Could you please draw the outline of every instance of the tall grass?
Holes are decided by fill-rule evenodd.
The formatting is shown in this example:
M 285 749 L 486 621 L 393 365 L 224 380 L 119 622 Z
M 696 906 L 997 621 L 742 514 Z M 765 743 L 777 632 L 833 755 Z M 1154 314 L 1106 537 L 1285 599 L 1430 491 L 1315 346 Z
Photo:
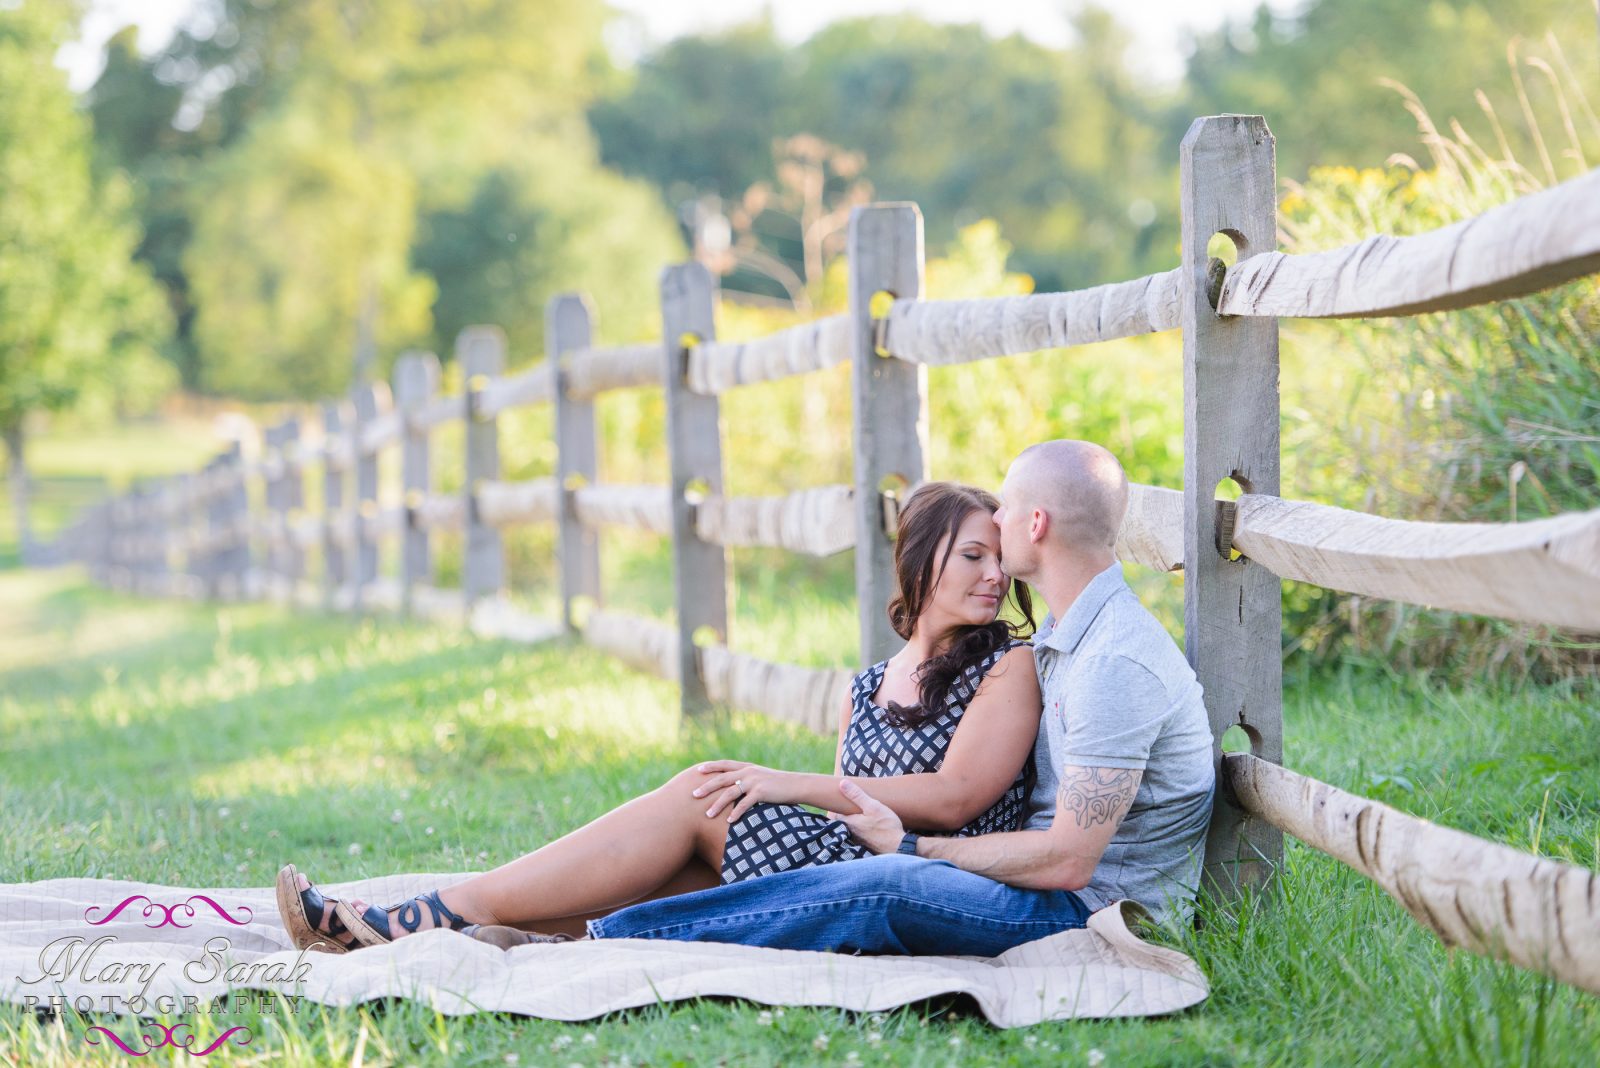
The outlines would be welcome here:
M 1321 388 L 1299 390 L 1285 409 L 1284 452 L 1297 494 L 1399 518 L 1506 522 L 1594 508 L 1600 497 L 1600 283 L 1589 278 L 1527 297 L 1460 311 L 1392 320 L 1361 320 L 1286 331 L 1307 350 L 1295 359 L 1295 375 Z M 1350 244 L 1376 233 L 1406 234 L 1438 228 L 1584 172 L 1600 158 L 1600 119 L 1551 40 L 1547 58 L 1510 55 L 1517 117 L 1540 156 L 1531 166 L 1515 158 L 1503 133 L 1505 121 L 1485 93 L 1477 101 L 1494 139 L 1486 146 L 1454 119 L 1443 129 L 1403 86 L 1394 87 L 1416 117 L 1428 164 L 1397 154 L 1388 169 L 1317 168 L 1285 198 L 1281 217 L 1285 249 L 1301 253 Z M 1323 664 L 1348 654 L 1453 670 L 1553 673 L 1592 670 L 1600 660 L 1593 642 L 1541 628 L 1473 620 L 1394 605 L 1374 607 L 1331 592 L 1295 588 L 1286 602 L 1294 646 Z M 1545 89 L 1537 112 L 1522 76 L 1538 76 Z

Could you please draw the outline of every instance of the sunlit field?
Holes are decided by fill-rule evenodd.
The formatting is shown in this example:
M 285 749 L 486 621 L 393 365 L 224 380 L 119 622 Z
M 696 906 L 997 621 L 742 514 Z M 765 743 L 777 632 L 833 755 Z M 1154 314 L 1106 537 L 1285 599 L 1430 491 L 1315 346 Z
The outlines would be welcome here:
M 817 771 L 832 765 L 830 740 L 745 714 L 678 724 L 674 689 L 575 644 L 522 648 L 401 621 L 289 615 L 277 607 L 160 604 L 94 590 L 74 571 L 43 574 L 0 572 L 0 810 L 0 872 L 8 882 L 84 875 L 203 885 L 264 886 L 289 859 L 328 881 L 407 871 L 483 871 L 581 823 L 699 759 L 726 755 Z M 1391 900 L 1329 858 L 1291 844 L 1278 893 L 1235 910 L 1215 910 L 1180 945 L 1204 967 L 1214 987 L 1210 1001 L 1173 1019 L 1068 1023 L 998 1033 L 960 999 L 927 1003 L 886 1014 L 787 1009 L 716 1000 L 660 1006 L 575 1025 L 499 1016 L 447 1019 L 409 1002 L 283 1015 L 241 999 L 234 1014 L 194 1018 L 201 1039 L 237 1022 L 252 1028 L 253 1042 L 212 1053 L 221 1063 L 508 1064 L 1084 1063 L 1098 1049 L 1110 1064 L 1593 1064 L 1600 1009 L 1595 999 L 1508 967 L 1445 951 Z M 1319 777 L 1471 832 L 1593 867 L 1600 852 L 1600 721 L 1592 692 L 1573 687 L 1494 692 L 1357 672 L 1286 684 L 1286 762 Z M 0 1012 L 0 1061 L 73 1065 L 103 1055 L 83 1043 L 91 1018 L 41 1022 L 11 1006 Z M 849 655 L 850 606 L 838 602 L 798 637 L 818 661 Z M 741 604 L 745 616 L 782 614 L 752 586 Z M 751 643 L 775 641 L 752 623 Z

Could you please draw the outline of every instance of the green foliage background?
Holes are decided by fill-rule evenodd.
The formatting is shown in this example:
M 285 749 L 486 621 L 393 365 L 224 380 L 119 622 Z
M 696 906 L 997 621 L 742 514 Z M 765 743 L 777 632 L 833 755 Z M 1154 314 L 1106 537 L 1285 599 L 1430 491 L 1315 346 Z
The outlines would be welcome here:
M 927 222 L 930 297 L 994 296 L 1089 285 L 1170 267 L 1177 259 L 1176 143 L 1194 114 L 1264 112 L 1277 136 L 1284 248 L 1302 251 L 1441 225 L 1584 171 L 1600 154 L 1593 11 L 1564 0 L 1316 0 L 1289 16 L 1264 12 L 1200 36 L 1176 86 L 1140 83 L 1115 14 L 1090 5 L 1074 9 L 1072 44 L 1059 49 L 902 15 L 843 19 L 795 46 L 780 41 L 771 19 L 670 41 L 623 65 L 606 46 L 607 10 L 590 0 L 319 3 L 314 0 L 215 0 L 156 55 L 141 56 L 131 30 L 112 38 L 102 76 L 75 110 L 49 58 L 79 10 L 63 0 L 35 0 L 0 11 L 12 90 L 0 96 L 0 220 L 14 236 L 0 251 L 0 422 L 76 404 L 86 419 L 150 408 L 174 384 L 235 400 L 313 402 L 344 391 L 362 348 L 380 377 L 403 350 L 429 348 L 447 362 L 446 389 L 460 389 L 450 352 L 463 326 L 494 321 L 508 331 L 513 369 L 541 358 L 544 302 L 560 290 L 586 290 L 597 303 L 602 343 L 655 335 L 657 270 L 687 254 L 686 205 L 744 212 L 765 253 L 801 272 L 800 222 L 756 190 L 788 182 L 778 147 L 802 134 L 863 158 L 863 173 L 824 180 L 817 204 L 831 210 L 869 184 L 874 199 L 917 201 Z M 1283 325 L 1285 493 L 1408 518 L 1523 518 L 1594 506 L 1600 415 L 1593 281 L 1499 307 L 1393 322 Z M 1175 338 L 1159 337 L 936 370 L 930 375 L 932 472 L 991 485 L 1022 445 L 1051 436 L 1089 437 L 1112 445 L 1137 480 L 1176 487 L 1181 479 L 1180 352 Z M 850 476 L 847 375 L 840 370 L 725 397 L 727 483 L 733 493 L 773 493 Z M 1320 664 L 1348 654 L 1442 662 L 1460 623 L 1290 587 L 1285 644 Z M 602 477 L 619 483 L 663 480 L 661 398 L 640 390 L 602 399 Z M 1592 655 L 1582 641 L 1478 623 L 1477 662 L 1549 671 Z M 796 314 L 734 291 L 777 292 L 747 271 L 729 276 L 718 330 L 724 338 L 751 338 L 796 322 Z M 521 412 L 501 422 L 507 478 L 537 477 L 554 467 L 548 415 Z M 518 533 L 509 541 L 516 572 L 532 590 L 550 581 L 549 536 Z M 848 583 L 830 567 L 751 557 L 748 581 Z M 837 259 L 809 286 L 814 315 L 843 309 L 845 268 Z M 441 433 L 437 466 L 446 488 L 457 475 L 459 435 Z M 1175 605 L 1178 584 L 1161 577 L 1146 591 L 1158 605 Z M 659 565 L 659 551 L 639 543 L 622 555 Z M 644 562 L 617 582 L 645 589 Z

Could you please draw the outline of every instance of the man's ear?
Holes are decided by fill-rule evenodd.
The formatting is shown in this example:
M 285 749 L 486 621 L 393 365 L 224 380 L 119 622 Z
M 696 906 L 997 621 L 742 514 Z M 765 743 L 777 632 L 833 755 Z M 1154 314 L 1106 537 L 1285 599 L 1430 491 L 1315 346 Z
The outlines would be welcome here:
M 1050 518 L 1047 512 L 1036 508 L 1031 511 L 1029 533 L 1030 543 L 1038 543 L 1043 540 L 1049 529 Z

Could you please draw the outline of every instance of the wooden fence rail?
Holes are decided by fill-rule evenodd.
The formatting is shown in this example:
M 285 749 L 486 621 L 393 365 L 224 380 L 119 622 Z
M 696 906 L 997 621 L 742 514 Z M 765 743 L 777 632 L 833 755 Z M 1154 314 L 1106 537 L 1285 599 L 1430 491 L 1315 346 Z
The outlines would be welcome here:
M 532 643 L 565 633 L 679 685 L 684 710 L 729 703 L 832 733 L 851 673 L 770 662 L 737 651 L 730 642 L 726 548 L 759 545 L 820 556 L 854 549 L 862 664 L 876 662 L 900 647 L 886 620 L 898 500 L 927 476 L 927 367 L 1176 329 L 1183 331 L 1184 488 L 1135 485 L 1116 549 L 1121 559 L 1184 576 L 1186 653 L 1203 683 L 1222 784 L 1206 848 L 1207 886 L 1219 894 L 1272 877 L 1285 831 L 1372 877 L 1440 937 L 1600 993 L 1596 875 L 1435 826 L 1282 769 L 1280 581 L 1600 632 L 1600 509 L 1520 524 L 1437 524 L 1383 518 L 1279 497 L 1278 316 L 1410 315 L 1523 294 L 1600 271 L 1600 170 L 1426 235 L 1383 237 L 1313 256 L 1277 252 L 1273 138 L 1259 116 L 1198 118 L 1180 147 L 1182 258 L 1176 270 L 1075 292 L 965 301 L 923 301 L 923 220 L 914 204 L 873 205 L 853 212 L 848 237 L 849 311 L 750 341 L 716 340 L 714 283 L 698 263 L 668 268 L 661 277 L 662 340 L 596 348 L 591 304 L 580 294 L 556 296 L 546 310 L 545 360 L 506 374 L 504 337 L 496 327 L 469 327 L 456 345 L 466 390 L 439 397 L 437 359 L 417 352 L 397 363 L 393 395 L 379 382 L 323 407 L 319 439 L 292 419 L 267 430 L 263 456 L 247 466 L 237 444 L 192 475 L 143 485 L 85 511 L 57 543 L 105 585 L 157 595 L 234 599 L 272 595 L 299 605 L 358 611 L 380 608 L 466 625 L 476 634 Z M 724 495 L 719 393 L 851 363 L 854 482 L 756 499 Z M 621 486 L 599 482 L 594 398 L 605 390 L 661 388 L 667 407 L 668 486 Z M 618 524 L 671 538 L 676 625 L 620 614 L 603 605 L 596 528 Z M 503 529 L 552 522 L 559 533 L 560 619 L 535 618 L 506 599 Z M 554 405 L 556 457 L 552 478 L 502 480 L 498 420 L 543 403 Z M 462 491 L 437 493 L 429 435 L 450 422 L 466 428 Z M 464 535 L 461 588 L 434 585 L 431 536 L 443 530 Z M 401 495 L 380 500 L 378 453 L 401 449 Z M 321 465 L 323 513 L 306 514 L 301 493 L 309 468 Z M 399 577 L 378 577 L 377 542 L 400 539 Z M 1220 738 L 1232 726 L 1245 728 L 1253 754 L 1221 757 Z M 1229 269 L 1206 253 L 1218 233 L 1234 241 L 1239 261 Z M 306 552 L 321 556 L 321 583 L 307 578 Z M 1244 493 L 1233 503 L 1216 499 L 1229 480 Z M 259 483 L 264 511 L 250 511 L 251 488 Z

